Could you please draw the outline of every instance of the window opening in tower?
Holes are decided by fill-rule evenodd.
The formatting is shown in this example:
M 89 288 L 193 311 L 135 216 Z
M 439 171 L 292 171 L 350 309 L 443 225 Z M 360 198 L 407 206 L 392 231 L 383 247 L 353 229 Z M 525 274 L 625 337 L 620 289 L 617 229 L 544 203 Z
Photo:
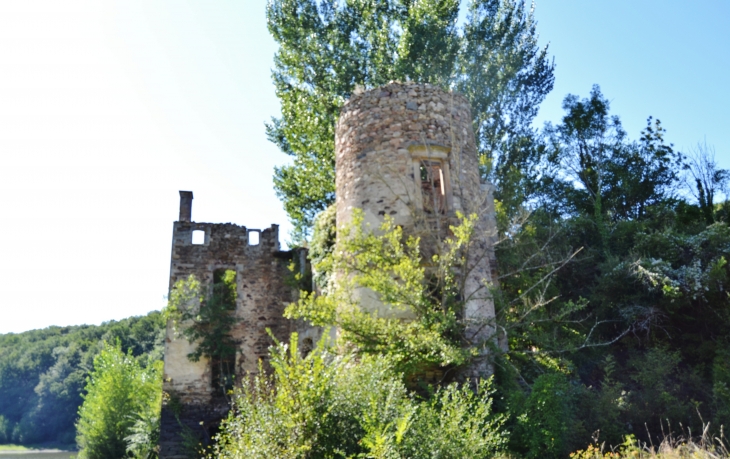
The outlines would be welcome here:
M 437 161 L 422 160 L 420 163 L 420 170 L 421 186 L 423 202 L 423 209 L 426 213 L 433 214 L 444 214 L 446 211 L 446 196 L 444 182 L 443 169 L 441 163 Z
M 233 389 L 235 380 L 235 354 L 231 355 L 216 356 L 212 357 L 210 362 L 211 366 L 211 370 L 212 386 L 213 390 L 216 395 L 226 395 L 229 391 Z

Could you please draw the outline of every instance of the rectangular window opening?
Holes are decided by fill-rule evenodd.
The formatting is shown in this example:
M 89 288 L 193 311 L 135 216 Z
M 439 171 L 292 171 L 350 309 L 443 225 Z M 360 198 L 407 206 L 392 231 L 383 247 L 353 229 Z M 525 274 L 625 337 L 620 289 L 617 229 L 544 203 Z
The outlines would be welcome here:
M 211 368 L 212 384 L 214 392 L 218 395 L 224 395 L 234 388 L 235 376 L 235 355 L 227 355 L 225 356 L 219 356 L 211 358 Z
M 303 358 L 305 358 L 314 350 L 314 346 L 313 339 L 308 337 L 303 340 L 301 346 L 301 350 L 300 350 L 302 359 Z
M 194 230 L 192 233 L 192 244 L 195 245 L 204 245 L 205 243 L 205 231 L 201 230 Z
M 420 181 L 423 204 L 424 211 L 429 214 L 445 214 L 446 210 L 446 196 L 443 169 L 440 161 L 434 161 L 422 160 L 420 163 Z
M 212 286 L 211 297 L 208 301 L 220 305 L 223 309 L 231 311 L 236 309 L 237 292 L 236 271 L 232 269 L 222 268 L 216 269 L 213 273 L 213 282 Z
M 249 230 L 248 233 L 248 244 L 252 246 L 258 245 L 260 242 L 260 233 L 259 231 Z

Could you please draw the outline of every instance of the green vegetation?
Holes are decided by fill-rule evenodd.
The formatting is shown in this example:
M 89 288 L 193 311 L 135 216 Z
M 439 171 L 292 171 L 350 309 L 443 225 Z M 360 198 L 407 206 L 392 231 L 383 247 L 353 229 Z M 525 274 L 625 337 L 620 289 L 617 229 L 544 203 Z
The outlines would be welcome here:
M 86 378 L 94 367 L 94 358 L 100 352 L 103 342 L 119 342 L 124 352 L 130 352 L 145 365 L 162 358 L 164 331 L 164 323 L 160 312 L 152 312 L 146 316 L 108 322 L 98 326 L 87 326 L 53 327 L 16 334 L 0 335 L 0 443 L 11 443 L 23 445 L 74 445 L 76 436 L 75 424 L 79 407 L 82 403 Z
M 553 86 L 553 67 L 546 50 L 538 48 L 533 14 L 521 0 L 471 0 L 463 28 L 455 26 L 460 4 L 457 0 L 345 0 L 270 0 L 267 11 L 269 29 L 279 45 L 273 76 L 283 115 L 267 126 L 269 138 L 294 161 L 276 170 L 275 186 L 302 242 L 309 238 L 317 293 L 307 292 L 285 312 L 290 317 L 337 329 L 337 339 L 325 338 L 305 357 L 297 351 L 297 336 L 271 350 L 271 369 L 236 387 L 231 411 L 207 455 L 212 457 L 309 458 L 576 458 L 728 458 L 722 427 L 730 424 L 730 204 L 724 200 L 730 173 L 717 167 L 712 149 L 703 143 L 687 154 L 674 150 L 660 122 L 650 117 L 638 140 L 630 138 L 597 85 L 586 98 L 568 94 L 561 121 L 538 130 L 531 127 L 538 105 Z M 479 343 L 465 339 L 463 276 L 472 257 L 475 216 L 461 216 L 446 238 L 423 241 L 406 235 L 387 218 L 375 234 L 363 230 L 359 213 L 335 235 L 334 188 L 334 126 L 340 107 L 358 86 L 373 87 L 391 80 L 426 82 L 462 91 L 472 103 L 482 176 L 496 184 L 498 286 L 484 286 L 482 293 L 493 296 L 498 316 L 492 326 L 510 341 L 508 350 L 499 349 L 494 335 Z M 0 442 L 74 441 L 77 406 L 81 405 L 78 436 L 82 457 L 153 457 L 160 399 L 159 362 L 164 316 L 157 314 L 96 327 L 53 328 L 0 338 Z M 209 290 L 192 277 L 175 285 L 165 315 L 189 341 L 199 343 L 189 359 L 210 358 L 224 394 L 232 386 L 228 365 L 237 351 L 229 333 L 234 324 L 235 272 L 220 271 Z M 367 287 L 389 308 L 409 316 L 399 321 L 367 309 L 359 287 Z M 461 372 L 485 357 L 488 348 L 495 375 L 481 381 Z
M 123 354 L 119 343 L 115 346 L 104 344 L 100 352 L 94 359 L 94 369 L 87 378 L 85 389 L 84 402 L 79 411 L 79 419 L 77 423 L 77 443 L 80 448 L 79 459 L 103 459 L 127 457 L 127 451 L 131 452 L 131 457 L 140 458 L 156 457 L 156 451 L 159 434 L 159 421 L 162 393 L 162 361 L 152 362 L 144 369 L 131 353 Z
M 164 317 L 171 319 L 175 329 L 191 343 L 196 343 L 194 351 L 188 355 L 189 360 L 197 362 L 204 356 L 216 365 L 214 372 L 214 381 L 221 393 L 225 394 L 233 385 L 236 344 L 230 333 L 237 320 L 233 312 L 236 306 L 236 272 L 232 270 L 219 270 L 214 273 L 213 285 L 205 286 L 193 275 L 176 283 L 171 291 L 168 305 L 163 312 Z
M 358 360 L 351 354 L 331 355 L 322 342 L 305 358 L 299 357 L 294 334 L 289 347 L 281 345 L 272 350 L 272 374 L 261 373 L 250 385 L 245 385 L 235 398 L 234 409 L 223 425 L 223 430 L 211 452 L 212 457 L 229 458 L 270 458 L 287 459 L 311 457 L 428 458 L 436 457 L 465 458 L 491 457 L 505 445 L 506 434 L 501 428 L 505 417 L 492 412 L 490 381 L 483 381 L 475 391 L 453 385 L 440 389 L 427 402 L 414 399 L 403 384 L 400 374 L 382 357 L 366 357 Z
M 401 228 L 387 218 L 379 229 L 382 234 L 378 235 L 363 229 L 361 212 L 355 211 L 352 222 L 339 229 L 341 242 L 337 250 L 322 258 L 315 268 L 319 273 L 340 272 L 342 277 L 325 295 L 303 294 L 299 302 L 290 306 L 285 313 L 288 317 L 307 320 L 317 326 L 335 327 L 339 330 L 341 340 L 354 346 L 360 354 L 387 355 L 397 371 L 408 377 L 431 367 L 447 368 L 466 364 L 477 351 L 461 340 L 463 326 L 457 316 L 463 307 L 464 292 L 458 287 L 463 284 L 453 273 L 464 264 L 464 252 L 474 230 L 475 217 L 461 218 L 461 225 L 452 228 L 454 236 L 443 241 L 443 255 L 435 255 L 431 261 L 437 268 L 428 274 L 423 266 L 418 237 L 404 236 Z M 355 293 L 358 287 L 368 288 L 394 311 L 413 313 L 415 320 L 403 320 L 374 313 L 361 307 L 361 298 Z
M 521 145 L 530 143 L 532 121 L 540 104 L 553 85 L 553 65 L 545 49 L 538 48 L 533 11 L 521 0 L 472 0 L 467 3 L 467 20 L 460 30 L 456 24 L 461 2 L 457 0 L 388 0 L 375 3 L 358 0 L 339 2 L 329 0 L 273 0 L 267 6 L 268 28 L 280 48 L 275 56 L 273 78 L 283 115 L 267 126 L 268 137 L 286 154 L 293 157 L 292 164 L 275 169 L 275 188 L 297 230 L 296 238 L 301 239 L 309 234 L 315 216 L 334 201 L 334 128 L 341 106 L 358 86 L 373 88 L 393 80 L 420 82 L 455 88 L 471 100 L 479 151 L 487 168 L 499 176 L 519 161 Z
M 721 425 L 728 425 L 727 368 L 730 333 L 730 300 L 727 293 L 730 234 L 723 206 L 714 206 L 712 220 L 704 218 L 701 208 L 684 198 L 690 190 L 685 189 L 686 158 L 664 142 L 665 133 L 658 121 L 650 120 L 639 141 L 628 140 L 618 118 L 610 115 L 608 103 L 596 86 L 587 99 L 567 96 L 562 124 L 545 126 L 542 149 L 535 158 L 532 191 L 516 205 L 498 191 L 499 225 L 503 239 L 496 249 L 501 276 L 500 317 L 509 331 L 510 352 L 500 359 L 498 389 L 511 416 L 508 426 L 513 430 L 512 449 L 528 457 L 561 457 L 588 444 L 594 433 L 608 445 L 619 445 L 629 433 L 642 442 L 660 444 L 663 429 L 685 427 L 698 434 L 709 421 L 711 433 L 719 435 Z M 531 320 L 523 321 L 523 310 L 535 310 Z M 723 176 L 723 171 L 715 169 L 714 177 Z
M 629 138 L 597 85 L 585 99 L 570 94 L 564 101 L 565 115 L 559 124 L 549 124 L 522 146 L 520 161 L 490 175 L 497 180 L 499 290 L 495 291 L 499 326 L 508 332 L 509 352 L 495 355 L 496 383 L 495 409 L 506 416 L 505 430 L 510 432 L 508 454 L 529 458 L 557 458 L 585 448 L 594 438 L 606 445 L 623 445 L 628 434 L 639 442 L 616 453 L 628 457 L 658 457 L 642 446 L 661 443 L 663 434 L 680 430 L 721 436 L 730 414 L 730 297 L 727 292 L 730 233 L 726 203 L 717 201 L 728 184 L 728 172 L 718 168 L 707 146 L 702 145 L 688 158 L 668 143 L 661 122 L 650 118 L 638 141 Z M 339 353 L 356 352 L 361 359 L 384 358 L 406 382 L 435 368 L 447 373 L 469 363 L 475 354 L 459 340 L 464 325 L 459 322 L 458 280 L 448 275 L 459 262 L 440 265 L 440 259 L 422 260 L 418 240 L 405 238 L 387 219 L 378 236 L 359 232 L 358 222 L 338 236 L 342 250 L 332 251 L 334 237 L 331 209 L 315 220 L 312 241 L 315 277 L 324 286 L 323 296 L 308 295 L 288 309 L 289 316 L 339 328 Z M 415 312 L 415 320 L 404 322 L 386 319 L 362 310 L 354 284 L 370 287 L 391 309 Z M 708 445 L 688 447 L 663 445 L 665 457 L 686 457 L 691 449 L 720 457 L 728 454 Z M 468 250 L 468 237 L 441 242 L 462 248 L 450 253 L 460 256 Z M 344 272 L 339 286 L 328 283 L 328 272 Z M 428 400 L 429 392 L 417 392 Z
M 171 291 L 169 305 L 164 309 L 165 316 L 173 319 L 175 325 L 190 342 L 197 342 L 195 351 L 188 356 L 191 361 L 198 361 L 203 356 L 210 358 L 219 358 L 223 359 L 235 355 L 236 349 L 230 332 L 236 321 L 231 311 L 235 310 L 236 290 L 236 273 L 232 270 L 220 270 L 214 273 L 214 280 L 212 285 L 207 288 L 210 292 L 205 293 L 206 289 L 192 274 L 188 279 L 178 282 Z
M 435 252 L 443 255 L 424 260 L 419 240 L 406 237 L 386 219 L 378 237 L 359 230 L 359 221 L 337 236 L 340 250 L 334 251 L 334 147 L 334 126 L 340 107 L 359 85 L 369 88 L 394 80 L 432 83 L 464 93 L 473 105 L 482 176 L 496 184 L 499 289 L 493 289 L 499 328 L 507 332 L 509 351 L 493 349 L 496 393 L 482 402 L 490 407 L 489 416 L 470 412 L 469 421 L 503 415 L 493 427 L 510 433 L 502 452 L 516 457 L 541 458 L 604 456 L 602 445 L 617 445 L 614 457 L 727 457 L 721 443 L 666 442 L 655 452 L 664 432 L 684 431 L 719 437 L 730 420 L 730 300 L 728 293 L 730 245 L 727 204 L 720 199 L 730 180 L 730 172 L 718 168 L 706 144 L 687 155 L 673 149 L 659 120 L 649 118 L 639 140 L 630 139 L 597 85 L 585 99 L 569 94 L 564 101 L 565 117 L 537 131 L 530 126 L 539 104 L 552 87 L 553 69 L 545 49 L 537 49 L 534 18 L 521 0 L 472 0 L 463 28 L 455 26 L 460 1 L 384 1 L 273 0 L 268 7 L 269 30 L 279 44 L 273 77 L 283 114 L 268 126 L 269 138 L 294 160 L 275 172 L 275 187 L 302 240 L 311 236 L 312 262 L 323 295 L 306 294 L 286 311 L 288 316 L 339 329 L 332 356 L 299 359 L 294 348 L 287 358 L 280 349 L 274 353 L 275 373 L 244 390 L 220 437 L 217 454 L 263 454 L 280 457 L 418 457 L 401 446 L 416 437 L 401 411 L 384 412 L 337 404 L 337 375 L 348 374 L 350 387 L 370 387 L 376 365 L 386 365 L 391 376 L 372 388 L 374 408 L 390 408 L 377 391 L 402 381 L 416 412 L 439 398 L 450 377 L 480 355 L 463 340 L 462 298 L 455 275 L 469 251 L 469 216 Z M 356 285 L 369 287 L 392 310 L 412 312 L 411 321 L 390 320 L 364 309 Z M 431 449 L 431 457 L 489 457 L 499 450 L 447 453 L 460 440 L 446 436 L 444 449 Z M 351 430 L 356 447 L 330 450 L 328 440 Z M 430 372 L 442 375 L 438 385 L 410 384 Z M 438 445 L 441 425 L 419 441 Z M 329 424 L 330 410 L 348 425 Z M 343 273 L 337 284 L 330 282 L 332 272 Z M 370 426 L 377 426 L 377 441 L 371 441 Z
M 20 445 L 16 445 L 8 444 L 6 445 L 0 445 L 0 451 L 27 451 L 31 449 L 31 448 L 24 446 Z

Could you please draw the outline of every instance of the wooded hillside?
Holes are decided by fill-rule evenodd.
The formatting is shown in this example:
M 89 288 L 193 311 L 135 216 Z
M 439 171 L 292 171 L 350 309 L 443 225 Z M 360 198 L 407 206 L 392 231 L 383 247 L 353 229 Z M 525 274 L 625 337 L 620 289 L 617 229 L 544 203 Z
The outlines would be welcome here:
M 153 312 L 145 316 L 107 322 L 99 326 L 87 325 L 63 327 L 52 327 L 15 334 L 0 335 L 0 443 L 32 444 L 47 443 L 75 444 L 77 411 L 83 402 L 82 392 L 86 384 L 86 378 L 93 367 L 94 357 L 99 353 L 103 342 L 115 343 L 119 341 L 122 349 L 147 362 L 161 359 L 163 350 L 164 322 L 159 312 Z

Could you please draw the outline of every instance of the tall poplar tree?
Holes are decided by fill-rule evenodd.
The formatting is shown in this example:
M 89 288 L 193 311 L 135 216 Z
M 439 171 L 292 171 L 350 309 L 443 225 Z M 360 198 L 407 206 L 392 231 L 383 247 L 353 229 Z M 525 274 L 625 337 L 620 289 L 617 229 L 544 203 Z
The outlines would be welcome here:
M 530 125 L 541 102 L 553 86 L 553 63 L 544 47 L 538 47 L 533 9 L 525 7 L 525 0 L 470 0 L 464 26 L 457 26 L 460 0 L 271 0 L 267 8 L 268 29 L 280 46 L 274 61 L 273 79 L 281 106 L 281 116 L 267 125 L 267 135 L 282 151 L 292 157 L 292 163 L 275 169 L 274 186 L 297 231 L 296 237 L 307 237 L 314 216 L 334 201 L 334 129 L 340 108 L 358 85 L 370 88 L 395 80 L 434 84 L 464 93 L 472 103 L 475 132 L 486 173 L 497 183 L 526 158 L 522 146 L 532 133 Z

